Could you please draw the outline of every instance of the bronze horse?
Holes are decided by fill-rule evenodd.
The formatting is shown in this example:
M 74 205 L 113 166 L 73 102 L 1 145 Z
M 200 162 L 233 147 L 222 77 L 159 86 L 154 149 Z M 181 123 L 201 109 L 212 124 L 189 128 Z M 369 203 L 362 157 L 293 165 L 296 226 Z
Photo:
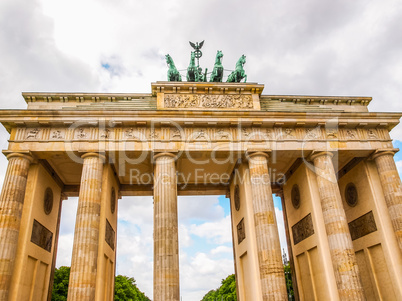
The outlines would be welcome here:
M 246 56 L 244 55 L 242 55 L 237 62 L 236 65 L 235 71 L 232 72 L 229 76 L 227 80 L 227 82 L 240 82 L 243 78 L 245 79 L 244 82 L 246 82 L 247 78 L 247 76 L 243 68 L 243 66 L 246 62 Z

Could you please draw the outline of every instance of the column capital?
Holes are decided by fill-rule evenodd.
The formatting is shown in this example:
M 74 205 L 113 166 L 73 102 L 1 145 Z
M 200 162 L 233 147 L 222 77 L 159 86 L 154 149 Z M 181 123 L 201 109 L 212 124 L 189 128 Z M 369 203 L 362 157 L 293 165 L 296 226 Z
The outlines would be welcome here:
M 154 151 L 153 156 L 152 158 L 154 162 L 155 162 L 157 158 L 164 157 L 170 157 L 174 159 L 176 162 L 177 158 L 177 155 L 175 154 L 177 151 L 166 151 L 162 152 L 155 152 Z
M 256 150 L 248 149 L 245 154 L 247 161 L 251 161 L 249 160 L 256 156 L 262 156 L 266 158 L 268 160 L 270 156 L 271 150 Z
M 308 156 L 307 160 L 310 161 L 315 161 L 313 160 L 321 156 L 329 156 L 331 158 L 335 155 L 332 152 L 328 151 L 314 151 Z
M 395 148 L 391 149 L 378 149 L 368 158 L 372 160 L 373 160 L 377 158 L 378 157 L 385 155 L 389 155 L 394 156 L 399 150 L 398 148 Z
M 93 152 L 88 152 L 81 155 L 82 160 L 83 159 L 91 157 L 97 157 L 101 159 L 103 163 L 105 162 L 106 158 L 105 156 L 99 153 Z
M 8 161 L 10 158 L 17 157 L 24 158 L 30 161 L 31 164 L 34 160 L 34 158 L 30 151 L 26 152 L 21 152 L 7 151 L 3 151 L 3 153 L 6 157 Z

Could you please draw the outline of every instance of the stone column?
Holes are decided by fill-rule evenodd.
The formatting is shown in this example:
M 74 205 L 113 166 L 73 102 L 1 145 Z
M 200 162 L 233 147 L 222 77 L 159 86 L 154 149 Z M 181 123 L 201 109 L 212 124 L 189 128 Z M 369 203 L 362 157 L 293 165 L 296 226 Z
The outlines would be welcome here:
M 392 150 L 385 150 L 383 151 L 376 151 L 372 157 L 375 161 L 379 175 L 384 194 L 385 201 L 388 208 L 389 213 L 392 224 L 396 235 L 400 250 L 402 251 L 402 189 L 401 180 L 395 163 L 393 157 L 395 152 Z
M 339 296 L 341 300 L 365 300 L 364 294 L 351 237 L 349 230 L 345 212 L 343 206 L 339 188 L 332 160 L 333 154 L 329 152 L 319 152 L 313 154 L 310 159 L 314 162 L 315 171 L 317 180 L 326 232 L 328 239 L 330 252 L 336 279 Z
M 270 179 L 268 171 L 268 154 L 261 152 L 247 153 L 250 174 L 253 203 L 255 229 L 260 275 L 262 294 L 263 300 L 287 300 L 287 295 L 279 236 L 276 219 L 271 187 Z
M 159 153 L 154 156 L 155 165 L 154 174 L 154 292 L 153 301 L 180 301 L 179 273 L 179 259 L 178 236 L 177 190 L 177 183 L 175 162 L 176 156 L 171 153 Z
M 87 153 L 82 156 L 84 161 L 80 187 L 73 248 L 69 285 L 68 296 L 68 301 L 91 301 L 95 299 L 97 264 L 99 237 L 100 211 L 101 209 L 101 197 L 102 177 L 104 157 L 97 153 Z
M 16 256 L 21 219 L 25 194 L 28 173 L 30 165 L 33 159 L 29 154 L 11 153 L 6 156 L 9 161 L 0 198 L 0 300 L 8 300 L 8 294 Z

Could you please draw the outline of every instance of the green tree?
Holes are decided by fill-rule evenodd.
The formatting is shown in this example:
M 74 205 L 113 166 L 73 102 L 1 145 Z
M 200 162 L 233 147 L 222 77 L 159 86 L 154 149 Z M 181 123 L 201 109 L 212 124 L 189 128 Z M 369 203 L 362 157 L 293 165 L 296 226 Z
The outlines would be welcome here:
M 115 277 L 115 293 L 114 300 L 119 301 L 150 301 L 149 297 L 146 297 L 144 293 L 139 290 L 134 280 L 136 279 L 125 276 L 119 275 Z M 55 269 L 54 280 L 52 295 L 52 301 L 66 301 L 67 299 L 68 288 L 70 272 L 70 267 L 63 266 Z
M 56 270 L 55 268 L 52 296 L 51 300 L 54 301 L 65 301 L 67 300 L 67 296 L 69 280 L 70 271 L 70 267 L 62 266 Z
M 215 290 L 211 290 L 205 295 L 201 301 L 237 301 L 236 286 L 235 274 L 231 274 L 227 278 L 222 280 L 221 285 L 220 287 Z
M 294 294 L 292 280 L 290 264 L 288 262 L 287 265 L 284 265 L 285 278 L 286 282 L 287 291 L 289 298 L 289 300 L 294 300 Z
M 144 296 L 146 295 L 138 289 L 135 283 L 135 279 L 134 278 L 130 278 L 126 276 L 118 275 L 115 279 L 115 301 L 150 301 L 149 297 Z

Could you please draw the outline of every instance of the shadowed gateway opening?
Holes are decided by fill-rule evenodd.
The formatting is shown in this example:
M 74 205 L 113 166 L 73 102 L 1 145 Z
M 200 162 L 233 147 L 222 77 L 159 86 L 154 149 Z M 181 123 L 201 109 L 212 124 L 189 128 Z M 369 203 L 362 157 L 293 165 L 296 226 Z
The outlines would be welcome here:
M 180 264 L 180 288 L 182 300 L 200 300 L 208 291 L 218 288 L 222 280 L 235 271 L 233 255 L 230 202 L 224 195 L 208 195 L 204 196 L 178 196 L 178 207 Z M 123 197 L 118 200 L 117 252 L 116 265 L 116 275 L 122 275 L 134 278 L 137 286 L 147 297 L 152 298 L 153 292 L 153 198 L 148 196 L 140 197 Z M 78 202 L 78 198 L 71 197 L 63 201 L 57 257 L 56 268 L 63 266 L 70 266 L 73 244 L 75 221 Z M 274 197 L 279 233 L 282 247 L 286 247 L 280 199 Z

